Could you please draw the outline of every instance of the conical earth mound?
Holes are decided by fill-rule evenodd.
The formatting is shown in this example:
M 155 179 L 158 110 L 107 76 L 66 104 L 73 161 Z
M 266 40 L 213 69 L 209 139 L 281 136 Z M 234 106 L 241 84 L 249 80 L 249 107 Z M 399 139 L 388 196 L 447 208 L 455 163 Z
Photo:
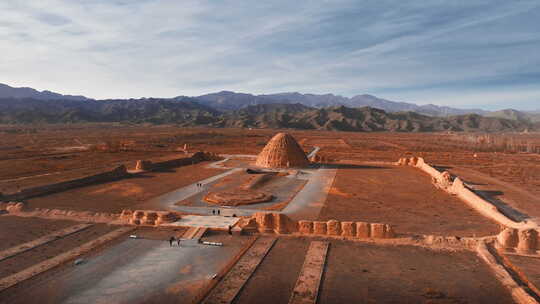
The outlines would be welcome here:
M 260 167 L 271 168 L 303 167 L 309 166 L 309 162 L 304 152 L 294 138 L 290 134 L 284 133 L 277 133 L 266 145 L 258 156 L 255 165 Z

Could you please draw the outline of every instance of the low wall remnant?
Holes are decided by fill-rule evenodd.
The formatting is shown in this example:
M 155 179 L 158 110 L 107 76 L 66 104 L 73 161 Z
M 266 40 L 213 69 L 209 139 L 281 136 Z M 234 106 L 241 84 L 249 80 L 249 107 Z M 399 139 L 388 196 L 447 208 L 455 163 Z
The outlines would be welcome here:
M 477 194 L 458 177 L 453 178 L 449 172 L 445 171 L 441 172 L 425 162 L 422 157 L 413 157 L 409 159 L 401 158 L 394 164 L 399 165 L 404 165 L 406 164 L 417 168 L 423 171 L 432 177 L 432 181 L 434 186 L 443 190 L 452 195 L 456 196 L 485 216 L 493 220 L 506 227 L 521 229 L 528 228 L 539 228 L 535 223 L 523 221 L 521 222 L 515 222 L 502 213 L 497 207 Z

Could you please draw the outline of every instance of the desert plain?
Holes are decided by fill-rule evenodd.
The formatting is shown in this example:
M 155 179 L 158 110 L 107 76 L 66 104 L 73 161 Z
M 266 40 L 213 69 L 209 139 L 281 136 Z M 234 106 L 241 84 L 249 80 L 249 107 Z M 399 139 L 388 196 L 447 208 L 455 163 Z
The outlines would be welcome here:
M 0 303 L 513 303 L 532 303 L 539 300 L 540 275 L 538 226 L 540 215 L 540 153 L 540 133 L 509 133 L 488 135 L 507 143 L 511 139 L 513 146 L 487 143 L 485 134 L 309 131 L 257 129 L 217 129 L 109 124 L 77 124 L 73 125 L 19 126 L 0 126 L 0 241 Z M 296 167 L 294 158 L 275 168 L 257 166 L 259 154 L 279 131 L 290 134 L 309 163 Z M 529 152 L 514 148 L 521 142 L 533 147 Z M 455 189 L 460 182 L 467 195 Z

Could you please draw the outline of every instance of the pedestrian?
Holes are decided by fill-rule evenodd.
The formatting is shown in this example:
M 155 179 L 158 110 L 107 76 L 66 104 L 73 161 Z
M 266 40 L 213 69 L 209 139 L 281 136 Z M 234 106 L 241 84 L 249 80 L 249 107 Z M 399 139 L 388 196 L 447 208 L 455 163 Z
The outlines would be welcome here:
M 228 234 L 231 235 L 232 235 L 232 228 L 229 224 L 228 229 Z
M 179 248 L 180 246 L 181 240 L 180 236 L 177 240 L 177 244 Z
M 214 216 L 215 214 L 215 210 L 213 208 L 212 213 Z
M 218 215 L 220 215 L 220 209 L 218 209 L 217 212 Z
M 171 248 L 173 245 L 174 240 L 175 242 L 175 237 L 173 236 L 171 236 L 169 240 L 170 246 Z

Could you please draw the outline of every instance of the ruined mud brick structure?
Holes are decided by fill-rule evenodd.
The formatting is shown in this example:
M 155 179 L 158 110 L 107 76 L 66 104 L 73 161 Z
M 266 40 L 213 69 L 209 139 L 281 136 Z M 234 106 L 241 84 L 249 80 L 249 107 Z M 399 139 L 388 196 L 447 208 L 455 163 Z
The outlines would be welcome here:
M 508 252 L 514 252 L 526 254 L 537 254 L 540 249 L 540 232 L 536 229 L 516 229 L 507 227 L 500 232 L 497 238 L 496 246 L 501 250 Z
M 124 209 L 121 214 L 120 217 L 124 222 L 135 225 L 154 226 L 158 226 L 162 224 L 175 222 L 181 217 L 173 212 L 165 211 L 139 210 L 132 211 L 128 209 Z
M 236 190 L 216 192 L 210 192 L 202 198 L 207 202 L 218 205 L 223 206 L 234 206 L 254 204 L 259 203 L 266 202 L 272 200 L 273 195 L 263 192 L 250 190 L 240 189 L 236 189 Z
M 304 235 L 335 236 L 357 238 L 395 238 L 396 234 L 391 226 L 387 224 L 359 222 L 352 222 L 348 221 L 342 222 L 336 220 L 322 221 L 310 221 L 304 220 L 296 221 L 292 220 L 282 213 L 271 213 L 259 212 L 254 214 L 251 218 L 245 218 L 239 223 L 239 227 L 246 231 L 250 231 L 264 233 L 272 233 L 283 234 L 298 233 Z
M 284 133 L 277 133 L 266 145 L 258 156 L 255 165 L 260 167 L 269 168 L 305 167 L 310 165 L 305 153 L 294 138 L 290 134 Z
M 15 200 L 22 200 L 38 196 L 59 192 L 75 188 L 99 183 L 117 180 L 127 177 L 129 175 L 125 166 L 122 165 L 108 171 L 93 175 L 61 182 L 23 189 L 17 192 L 0 196 L 0 201 Z
M 399 165 L 407 165 L 415 167 L 423 171 L 432 177 L 432 181 L 434 186 L 456 196 L 483 215 L 499 223 L 503 228 L 497 237 L 495 245 L 501 250 L 508 252 L 515 252 L 525 254 L 540 254 L 540 228 L 534 221 L 525 221 L 517 222 L 510 219 L 494 205 L 476 193 L 473 188 L 464 183 L 459 177 L 452 177 L 448 171 L 440 172 L 432 166 L 426 163 L 422 157 L 412 157 L 410 158 L 401 158 L 394 164 Z

